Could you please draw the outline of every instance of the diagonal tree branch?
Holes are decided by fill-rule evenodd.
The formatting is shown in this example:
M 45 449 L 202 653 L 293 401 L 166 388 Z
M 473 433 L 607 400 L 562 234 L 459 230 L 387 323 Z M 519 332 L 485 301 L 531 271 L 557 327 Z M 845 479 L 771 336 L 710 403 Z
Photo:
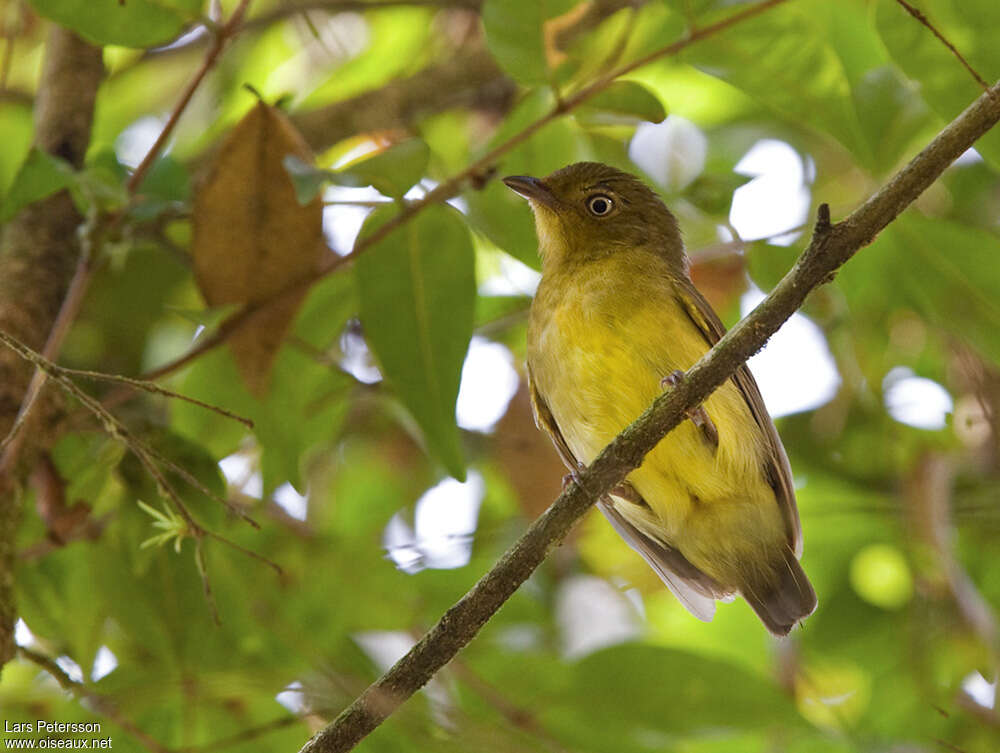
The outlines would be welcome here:
M 915 200 L 946 168 L 1000 120 L 1000 82 L 989 89 L 947 127 L 899 173 L 843 221 L 831 225 L 828 205 L 821 205 L 812 241 L 797 262 L 761 304 L 722 338 L 670 391 L 664 393 L 632 424 L 626 428 L 527 530 L 480 581 L 443 615 L 439 622 L 400 660 L 302 748 L 300 753 L 341 753 L 350 750 L 456 655 L 537 567 L 583 513 L 641 463 L 645 455 L 684 418 L 686 411 L 702 402 L 760 348 L 803 303 L 811 290 L 832 279 L 836 270 L 878 235 L 902 210 Z

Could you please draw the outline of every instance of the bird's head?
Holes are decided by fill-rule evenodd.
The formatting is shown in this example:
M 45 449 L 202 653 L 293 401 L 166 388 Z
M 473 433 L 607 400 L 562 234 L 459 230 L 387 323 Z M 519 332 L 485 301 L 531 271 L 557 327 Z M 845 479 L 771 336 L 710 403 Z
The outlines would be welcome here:
M 637 177 L 601 163 L 579 162 L 563 168 L 542 179 L 526 176 L 511 176 L 503 179 L 507 186 L 528 200 L 534 212 L 543 266 L 575 265 L 606 256 L 625 249 L 646 248 L 666 255 L 669 261 L 684 265 L 682 243 L 676 219 L 654 192 Z

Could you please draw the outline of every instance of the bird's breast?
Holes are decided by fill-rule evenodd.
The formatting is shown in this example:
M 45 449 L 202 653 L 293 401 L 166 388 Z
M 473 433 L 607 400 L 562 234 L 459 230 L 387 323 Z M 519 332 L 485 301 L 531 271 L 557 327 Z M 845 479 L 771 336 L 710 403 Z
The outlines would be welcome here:
M 592 276 L 548 288 L 540 287 L 529 326 L 528 361 L 536 389 L 549 408 L 567 444 L 578 460 L 588 465 L 609 442 L 644 411 L 662 391 L 661 381 L 675 370 L 686 370 L 708 351 L 708 343 L 679 300 L 669 280 L 655 279 L 627 287 L 617 286 L 608 277 Z M 648 455 L 642 466 L 628 478 L 662 519 L 668 536 L 672 538 L 696 503 L 752 496 L 762 498 L 770 493 L 762 475 L 764 440 L 739 389 L 731 381 L 724 384 L 704 404 L 719 434 L 718 446 L 711 445 L 692 421 L 684 421 Z
M 589 463 L 609 441 L 646 409 L 661 390 L 660 381 L 676 369 L 686 369 L 706 351 L 706 344 L 663 280 L 660 286 L 620 287 L 607 277 L 593 275 L 574 280 L 572 287 L 561 294 L 540 290 L 539 296 L 548 296 L 547 305 L 533 307 L 528 358 L 537 389 L 547 402 L 570 447 L 581 461 Z

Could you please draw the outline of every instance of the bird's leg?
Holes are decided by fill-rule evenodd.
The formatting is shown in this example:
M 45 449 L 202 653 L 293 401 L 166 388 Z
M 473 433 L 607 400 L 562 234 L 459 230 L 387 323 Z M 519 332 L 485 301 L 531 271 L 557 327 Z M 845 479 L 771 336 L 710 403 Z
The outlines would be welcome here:
M 699 428 L 704 438 L 714 449 L 718 447 L 719 441 L 718 430 L 703 406 L 700 405 L 687 411 L 687 415 L 694 425 Z M 683 372 L 675 369 L 672 373 L 662 378 L 660 383 L 661 389 L 675 386 L 684 376 Z
M 644 506 L 648 506 L 645 501 L 635 488 L 628 481 L 624 481 L 611 489 L 608 494 L 637 505 Z

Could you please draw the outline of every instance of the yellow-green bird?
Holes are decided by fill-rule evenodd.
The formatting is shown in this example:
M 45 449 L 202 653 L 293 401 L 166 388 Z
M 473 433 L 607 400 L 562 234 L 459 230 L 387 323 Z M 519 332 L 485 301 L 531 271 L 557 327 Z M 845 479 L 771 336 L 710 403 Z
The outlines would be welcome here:
M 504 178 L 506 185 L 528 200 L 534 212 L 543 275 L 532 305 L 527 344 L 527 360 L 535 420 L 551 437 L 564 462 L 573 471 L 592 462 L 600 451 L 724 334 L 724 325 L 691 281 L 677 221 L 655 193 L 636 177 L 600 163 L 584 162 L 568 166 L 543 179 L 521 176 Z M 643 464 L 598 505 L 616 530 L 649 564 L 691 613 L 706 622 L 714 616 L 715 602 L 741 594 L 772 633 L 782 636 L 816 608 L 816 595 L 798 560 L 803 543 L 788 459 L 750 371 L 744 366 L 647 455 Z

